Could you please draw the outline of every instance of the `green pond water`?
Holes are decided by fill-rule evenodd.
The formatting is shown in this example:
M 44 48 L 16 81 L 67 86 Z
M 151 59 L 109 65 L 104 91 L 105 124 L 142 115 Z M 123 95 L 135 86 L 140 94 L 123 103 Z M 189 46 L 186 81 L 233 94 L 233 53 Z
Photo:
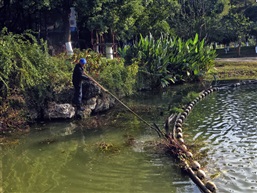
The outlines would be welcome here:
M 45 192 L 54 193 L 82 193 L 121 193 L 155 193 L 159 192 L 166 193 L 201 193 L 196 185 L 180 169 L 175 160 L 164 153 L 159 146 L 160 139 L 154 131 L 125 109 L 117 104 L 115 108 L 105 113 L 82 121 L 62 122 L 55 122 L 35 125 L 30 133 L 17 139 L 18 145 L 1 146 L 1 171 L 0 192 L 41 193 Z M 257 86 L 251 85 L 233 89 L 225 89 L 211 94 L 196 105 L 188 117 L 183 127 L 185 141 L 203 167 L 207 174 L 218 187 L 221 192 L 245 192 L 249 193 L 256 192 L 257 186 L 257 168 L 256 164 L 257 160 L 256 130 L 257 120 L 256 115 L 257 103 L 255 99 Z M 185 85 L 173 87 L 165 92 L 141 93 L 132 98 L 121 99 L 149 123 L 155 123 L 162 129 L 168 114 L 167 110 L 169 106 L 174 106 L 190 91 L 201 91 L 202 87 L 198 85 Z

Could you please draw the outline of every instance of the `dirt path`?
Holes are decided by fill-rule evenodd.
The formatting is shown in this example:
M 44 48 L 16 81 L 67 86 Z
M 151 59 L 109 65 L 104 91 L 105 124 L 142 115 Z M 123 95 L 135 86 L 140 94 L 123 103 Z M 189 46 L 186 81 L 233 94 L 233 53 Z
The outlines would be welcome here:
M 248 62 L 254 62 L 252 61 L 257 62 L 257 57 L 242 57 L 240 58 L 216 58 L 216 61 L 228 61 L 239 62 L 243 61 Z

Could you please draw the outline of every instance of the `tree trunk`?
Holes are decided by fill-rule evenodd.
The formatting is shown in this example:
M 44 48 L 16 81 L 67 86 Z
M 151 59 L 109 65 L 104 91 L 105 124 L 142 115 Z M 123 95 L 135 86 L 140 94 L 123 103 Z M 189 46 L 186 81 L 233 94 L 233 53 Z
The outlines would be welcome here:
M 240 58 L 241 54 L 241 41 L 239 41 L 238 46 L 238 50 L 237 48 L 238 52 L 239 53 L 237 53 Z
M 70 6 L 68 5 L 69 6 L 65 6 L 64 9 L 63 19 L 64 25 L 64 39 L 65 43 L 67 42 L 71 42 L 71 38 L 70 25 L 69 20 L 70 10 Z
M 71 11 L 70 9 L 72 4 L 72 0 L 66 0 L 65 2 L 64 0 L 63 7 L 63 15 L 64 31 L 64 41 L 66 49 L 68 55 L 72 55 L 73 53 L 73 51 L 71 42 L 71 38 L 70 21 L 70 15 Z
M 8 24 L 10 17 L 10 12 L 11 14 L 10 7 L 10 0 L 4 0 L 4 7 L 3 5 L 4 9 L 4 14 L 3 14 L 5 18 L 3 21 L 6 23 L 7 22 Z

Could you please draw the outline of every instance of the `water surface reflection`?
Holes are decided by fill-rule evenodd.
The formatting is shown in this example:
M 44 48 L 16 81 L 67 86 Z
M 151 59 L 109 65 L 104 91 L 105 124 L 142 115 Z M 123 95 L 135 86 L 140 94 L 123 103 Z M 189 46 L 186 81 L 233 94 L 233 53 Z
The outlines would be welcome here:
M 184 132 L 193 137 L 191 143 L 205 142 L 205 146 L 200 151 L 208 150 L 207 156 L 200 161 L 205 164 L 205 168 L 209 173 L 213 175 L 215 184 L 219 187 L 219 192 L 224 192 L 243 193 L 241 192 L 253 193 L 257 191 L 257 165 L 257 143 L 256 145 L 257 137 L 256 133 L 257 125 L 257 103 L 256 98 L 257 92 L 256 85 L 249 85 L 227 90 L 227 88 L 211 95 L 196 105 L 186 122 L 186 126 L 188 129 Z

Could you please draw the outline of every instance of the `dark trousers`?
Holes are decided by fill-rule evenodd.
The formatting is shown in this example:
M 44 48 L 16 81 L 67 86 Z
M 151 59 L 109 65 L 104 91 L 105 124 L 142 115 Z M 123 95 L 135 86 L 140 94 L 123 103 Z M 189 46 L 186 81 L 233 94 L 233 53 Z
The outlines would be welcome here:
M 81 106 L 82 100 L 82 85 L 74 85 L 74 89 L 75 91 L 74 92 L 73 103 L 77 105 L 79 108 Z

